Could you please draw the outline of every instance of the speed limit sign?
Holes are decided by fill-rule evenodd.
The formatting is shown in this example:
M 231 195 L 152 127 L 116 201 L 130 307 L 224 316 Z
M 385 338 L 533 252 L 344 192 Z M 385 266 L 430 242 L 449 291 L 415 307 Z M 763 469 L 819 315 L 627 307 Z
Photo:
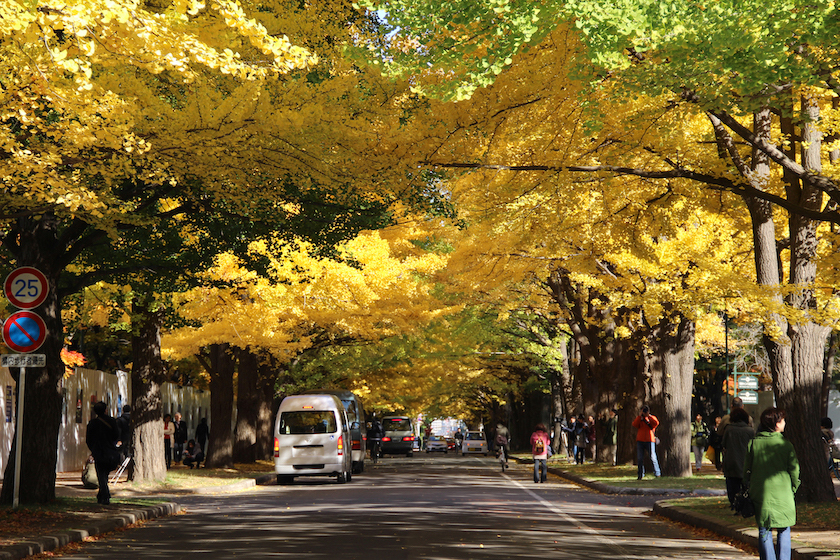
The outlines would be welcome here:
M 11 272 L 7 277 L 4 284 L 4 292 L 11 304 L 20 309 L 32 309 L 42 304 L 46 298 L 48 293 L 48 283 L 44 274 L 36 268 L 30 267 L 20 267 Z

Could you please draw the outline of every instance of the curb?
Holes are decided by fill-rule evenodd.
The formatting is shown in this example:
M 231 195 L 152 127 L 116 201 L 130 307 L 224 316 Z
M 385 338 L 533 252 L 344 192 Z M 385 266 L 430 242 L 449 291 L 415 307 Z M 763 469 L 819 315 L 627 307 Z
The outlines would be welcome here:
M 48 552 L 75 542 L 80 542 L 89 537 L 105 533 L 142 521 L 173 514 L 180 511 L 180 505 L 169 502 L 134 510 L 119 511 L 106 519 L 90 521 L 85 525 L 76 529 L 65 530 L 53 535 L 45 535 L 32 540 L 2 547 L 0 551 L 0 560 L 19 560 L 34 555 Z
M 677 505 L 661 501 L 654 504 L 653 512 L 668 519 L 711 531 L 725 537 L 748 545 L 758 549 L 758 529 L 754 527 L 739 529 L 719 523 L 716 518 L 704 514 L 693 512 Z M 808 547 L 791 547 L 791 558 L 798 560 L 837 560 L 837 557 L 828 552 Z
M 28 541 L 0 547 L 0 560 L 21 560 L 30 556 L 51 551 L 75 542 L 80 542 L 89 537 L 103 534 L 142 521 L 175 514 L 181 511 L 181 506 L 173 502 L 163 502 L 163 503 L 134 510 L 116 511 L 104 519 L 92 520 L 80 528 L 63 530 L 53 535 L 44 535 Z M 208 494 L 241 491 L 260 485 L 273 484 L 277 476 L 270 474 L 221 486 L 186 489 L 179 490 L 176 494 Z
M 710 531 L 723 537 L 737 541 L 758 549 L 758 529 L 754 527 L 739 529 L 720 523 L 718 519 L 704 514 L 694 512 L 664 500 L 655 502 L 653 509 L 653 513 L 674 521 Z M 602 493 L 613 494 L 638 495 L 661 495 L 676 494 L 686 496 L 726 496 L 725 490 L 702 489 L 701 490 L 636 488 L 618 487 L 591 480 L 551 466 L 548 471 L 556 475 Z M 836 560 L 839 558 L 827 551 L 806 547 L 795 548 L 792 544 L 791 555 L 792 560 Z

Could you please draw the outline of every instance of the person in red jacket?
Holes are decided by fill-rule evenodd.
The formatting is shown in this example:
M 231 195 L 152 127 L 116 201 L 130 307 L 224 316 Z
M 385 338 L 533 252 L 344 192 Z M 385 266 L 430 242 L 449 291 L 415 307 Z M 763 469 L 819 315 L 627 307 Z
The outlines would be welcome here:
M 662 476 L 656 454 L 656 441 L 655 430 L 659 423 L 657 418 L 651 414 L 648 406 L 644 406 L 640 415 L 633 420 L 632 426 L 637 429 L 637 448 L 638 480 L 641 480 L 645 474 L 645 455 L 649 455 L 654 468 L 654 473 L 656 477 Z
M 530 440 L 534 462 L 534 483 L 544 483 L 547 479 L 547 461 L 550 442 L 548 434 L 545 425 L 541 423 L 536 426 L 535 430 L 532 434 Z

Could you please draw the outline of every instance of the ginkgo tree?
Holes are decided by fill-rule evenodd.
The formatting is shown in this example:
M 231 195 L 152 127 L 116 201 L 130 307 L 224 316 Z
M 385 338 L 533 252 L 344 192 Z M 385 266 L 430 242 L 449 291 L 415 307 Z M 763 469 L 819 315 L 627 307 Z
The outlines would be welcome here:
M 578 171 L 623 174 L 666 181 L 681 177 L 738 194 L 753 220 L 757 280 L 776 294 L 776 301 L 768 306 L 766 346 L 773 359 L 775 398 L 803 425 L 792 426 L 797 449 L 809 465 L 817 465 L 820 446 L 811 427 L 817 421 L 824 340 L 831 322 L 831 304 L 820 298 L 815 256 L 819 246 L 818 225 L 821 220 L 837 221 L 835 203 L 824 206 L 823 196 L 836 200 L 838 193 L 823 140 L 834 133 L 834 118 L 827 94 L 837 89 L 837 21 L 832 3 L 723 2 L 712 5 L 693 2 L 620 4 L 585 0 L 564 3 L 517 1 L 482 4 L 435 0 L 423 3 L 384 2 L 370 3 L 388 14 L 386 19 L 399 31 L 399 38 L 387 52 L 383 64 L 398 72 L 413 71 L 428 80 L 426 90 L 462 97 L 489 83 L 535 38 L 547 37 L 559 25 L 570 22 L 584 35 L 587 55 L 572 73 L 612 92 L 616 99 L 660 99 L 660 110 L 650 110 L 651 117 L 666 110 L 691 111 L 707 120 L 704 143 L 712 142 L 726 161 L 692 158 L 692 152 L 667 150 L 655 144 L 638 146 L 650 156 L 644 164 L 627 159 L 627 145 L 612 139 L 600 145 L 592 165 L 578 167 Z M 785 273 L 777 265 L 773 204 L 789 211 L 790 263 Z M 827 475 L 815 466 L 803 474 L 809 490 L 799 496 L 806 500 L 834 499 Z M 488 165 L 513 168 L 509 162 L 484 162 Z M 779 285 L 782 275 L 789 275 L 788 286 Z M 800 386 L 815 387 L 814 391 L 793 391 Z M 446 17 L 462 10 L 465 17 Z M 746 141 L 752 154 L 738 145 Z M 802 100 L 794 111 L 795 98 Z
M 243 267 L 240 260 L 233 255 L 220 255 L 216 266 L 207 272 L 207 285 L 183 293 L 174 299 L 176 311 L 189 324 L 165 333 L 162 344 L 167 358 L 204 356 L 211 379 L 210 387 L 214 403 L 214 423 L 219 426 L 210 460 L 221 465 L 229 463 L 233 451 L 224 411 L 232 408 L 232 375 L 238 353 L 247 352 L 273 367 L 275 377 L 310 348 L 352 343 L 368 343 L 417 328 L 444 312 L 429 294 L 432 286 L 425 279 L 445 265 L 445 256 L 418 250 L 411 240 L 411 230 L 398 227 L 396 236 L 391 230 L 363 233 L 340 246 L 335 258 L 319 256 L 312 245 L 302 242 L 283 244 L 268 240 L 254 242 L 250 250 L 269 258 L 268 272 L 262 275 Z
M 177 2 L 161 6 L 93 0 L 57 5 L 46 2 L 3 2 L 0 6 L 0 65 L 3 77 L 0 129 L 3 147 L 1 154 L 3 247 L 16 266 L 35 266 L 46 275 L 50 289 L 46 301 L 36 310 L 45 319 L 48 335 L 42 350 L 47 356 L 47 367 L 37 371 L 26 395 L 27 433 L 36 435 L 23 438 L 28 466 L 21 471 L 21 502 L 46 502 L 54 498 L 56 447 L 60 415 L 59 381 L 64 370 L 58 357 L 63 343 L 61 300 L 66 293 L 61 276 L 74 259 L 92 245 L 144 220 L 132 213 L 178 188 L 165 162 L 149 157 L 154 135 L 139 135 L 139 126 L 150 121 L 142 98 L 119 86 L 141 75 L 150 84 L 163 75 L 187 85 L 205 72 L 263 81 L 294 68 L 303 68 L 315 61 L 308 51 L 271 34 L 235 1 Z M 242 46 L 259 55 L 245 60 L 229 46 Z M 3 484 L 3 501 L 12 500 L 12 484 Z M 19 465 L 8 464 L 5 481 Z

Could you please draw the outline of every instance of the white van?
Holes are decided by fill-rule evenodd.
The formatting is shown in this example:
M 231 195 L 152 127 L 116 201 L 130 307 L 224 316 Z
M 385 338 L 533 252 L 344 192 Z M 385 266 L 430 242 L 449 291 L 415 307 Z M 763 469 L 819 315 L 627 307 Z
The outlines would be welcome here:
M 275 427 L 274 456 L 278 484 L 290 483 L 297 476 L 335 476 L 338 483 L 350 482 L 352 475 L 352 461 L 350 449 L 350 428 L 344 405 L 335 395 L 313 394 L 289 396 L 283 399 L 278 410 Z

